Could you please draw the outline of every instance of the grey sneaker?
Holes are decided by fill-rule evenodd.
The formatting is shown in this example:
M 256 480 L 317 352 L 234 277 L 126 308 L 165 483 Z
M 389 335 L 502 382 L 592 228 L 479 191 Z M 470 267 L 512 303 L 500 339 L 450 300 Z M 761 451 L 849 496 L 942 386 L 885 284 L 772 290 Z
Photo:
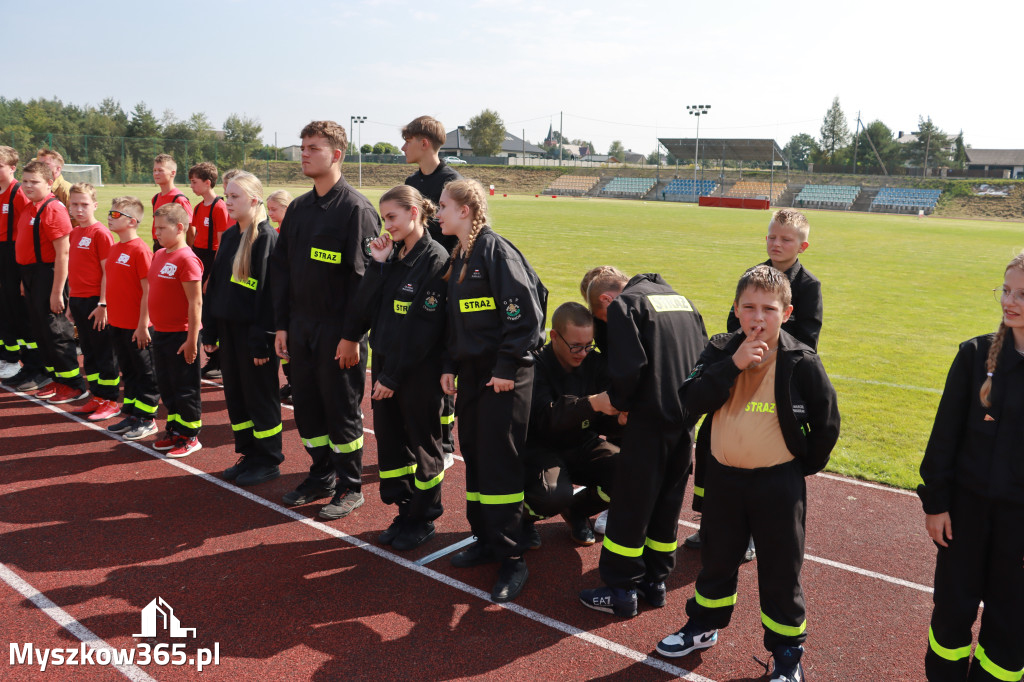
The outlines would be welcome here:
M 359 492 L 348 490 L 336 492 L 330 503 L 321 508 L 319 512 L 320 517 L 333 520 L 343 518 L 359 507 L 363 505 L 364 501 L 364 496 Z
M 143 421 L 139 420 L 132 429 L 124 433 L 121 437 L 125 440 L 134 441 L 140 440 L 154 434 L 158 431 L 155 421 L 151 420 L 147 421 Z

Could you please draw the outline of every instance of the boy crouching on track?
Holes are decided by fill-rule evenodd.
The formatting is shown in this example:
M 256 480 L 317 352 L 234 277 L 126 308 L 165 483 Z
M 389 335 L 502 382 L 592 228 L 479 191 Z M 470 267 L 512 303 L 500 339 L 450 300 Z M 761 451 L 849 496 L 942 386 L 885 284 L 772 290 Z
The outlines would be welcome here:
M 717 643 L 717 630 L 728 625 L 737 599 L 738 572 L 751 535 L 758 548 L 759 589 L 765 648 L 773 653 L 772 681 L 793 682 L 804 680 L 801 658 L 806 637 L 805 604 L 800 581 L 805 539 L 806 490 L 804 477 L 823 469 L 838 438 L 840 421 L 835 392 L 816 353 L 780 328 L 792 312 L 790 283 L 783 272 L 761 264 L 747 271 L 738 283 L 734 307 L 741 329 L 712 338 L 680 393 L 690 415 L 709 414 L 696 446 L 707 458 L 708 467 L 702 526 L 702 568 L 686 610 L 689 619 L 683 628 L 659 642 L 657 652 L 668 657 L 680 657 Z

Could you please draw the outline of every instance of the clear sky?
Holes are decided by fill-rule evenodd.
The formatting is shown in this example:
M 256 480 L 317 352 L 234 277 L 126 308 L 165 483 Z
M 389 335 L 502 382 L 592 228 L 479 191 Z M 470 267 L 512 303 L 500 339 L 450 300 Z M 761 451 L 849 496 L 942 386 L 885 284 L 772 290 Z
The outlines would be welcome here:
M 685 105 L 711 104 L 711 114 L 701 119 L 700 137 L 773 137 L 782 147 L 794 133 L 807 132 L 818 138 L 823 114 L 837 95 L 853 131 L 858 109 L 865 124 L 878 118 L 895 131 L 913 131 L 921 114 L 949 133 L 964 131 L 966 143 L 976 148 L 1024 148 L 1024 91 L 1014 74 L 1024 10 L 1022 0 L 994 0 L 983 3 L 881 1 L 822 2 L 590 0 L 586 2 L 543 2 L 532 0 L 476 0 L 421 2 L 370 0 L 275 2 L 264 0 L 149 3 L 51 1 L 47 3 L 7 2 L 2 13 L 5 25 L 22 27 L 9 32 L 0 95 L 10 98 L 55 97 L 82 105 L 114 96 L 126 111 L 142 100 L 159 116 L 168 109 L 181 118 L 202 110 L 217 128 L 231 112 L 259 118 L 268 143 L 292 144 L 307 121 L 326 117 L 348 125 L 352 115 L 366 115 L 361 141 L 401 143 L 399 127 L 421 113 L 439 117 L 450 131 L 486 107 L 498 111 L 510 132 L 538 143 L 563 111 L 565 137 L 592 140 L 600 153 L 617 139 L 636 152 L 652 152 L 658 137 L 693 137 L 696 124 Z

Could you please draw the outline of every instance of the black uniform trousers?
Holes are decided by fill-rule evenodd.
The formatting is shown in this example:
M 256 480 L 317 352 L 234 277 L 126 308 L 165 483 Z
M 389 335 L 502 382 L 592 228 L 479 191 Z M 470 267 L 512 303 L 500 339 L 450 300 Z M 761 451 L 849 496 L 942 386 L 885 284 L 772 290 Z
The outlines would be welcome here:
M 412 371 L 390 398 L 372 401 L 375 435 L 377 440 L 381 499 L 386 504 L 396 504 L 399 508 L 399 516 L 412 522 L 432 521 L 442 515 L 441 491 L 444 467 L 441 445 L 441 423 L 438 418 L 441 413 L 442 406 L 439 370 L 437 364 L 426 362 Z M 376 383 L 385 359 L 381 353 L 375 353 L 371 370 L 372 384 Z
M 124 383 L 124 396 L 122 412 L 125 416 L 135 416 L 146 421 L 155 419 L 160 397 L 157 387 L 152 344 L 141 350 L 132 339 L 135 330 L 110 326 L 112 341 Z M 150 328 L 151 336 L 155 332 Z
M 570 518 L 587 518 L 608 509 L 614 485 L 615 462 L 619 451 L 618 446 L 597 437 L 570 449 L 537 448 L 529 453 L 526 466 L 525 503 L 527 512 L 534 518 L 545 518 L 567 513 Z M 579 494 L 574 494 L 574 485 L 586 486 Z
M 237 452 L 257 462 L 275 466 L 283 461 L 282 446 L 282 426 L 278 375 L 278 359 L 271 349 L 270 358 L 264 365 L 256 366 L 247 341 L 250 327 L 248 323 L 220 320 L 217 323 L 225 398 Z
M 702 568 L 696 580 L 695 596 L 687 601 L 686 612 L 690 619 L 707 631 L 728 626 L 737 598 L 738 571 L 752 536 L 757 547 L 757 571 L 764 645 L 770 652 L 781 646 L 798 646 L 806 640 L 805 602 L 800 581 L 804 552 L 806 508 L 806 484 L 798 460 L 766 468 L 742 469 L 725 466 L 712 457 L 707 457 L 707 488 L 700 532 Z
M 365 338 L 360 342 L 360 363 L 343 371 L 335 357 L 342 330 L 341 321 L 319 321 L 292 316 L 288 333 L 288 348 L 295 420 L 302 443 L 312 459 L 308 482 L 331 486 L 336 482 L 338 490 L 361 491 L 363 436 L 363 427 L 361 407 L 365 384 L 367 345 Z
M 631 589 L 641 581 L 656 583 L 664 581 L 675 566 L 678 521 L 690 468 L 691 436 L 682 424 L 669 424 L 657 419 L 645 419 L 641 412 L 630 412 L 623 435 L 620 455 L 616 458 L 615 493 L 610 502 L 606 531 L 599 563 L 599 573 L 605 583 L 613 588 Z
M 90 390 L 96 397 L 106 400 L 117 401 L 119 394 L 120 375 L 112 337 L 111 329 L 109 325 L 100 330 L 94 329 L 94 321 L 88 317 L 96 307 L 99 301 L 98 295 L 91 297 L 71 297 L 70 308 L 78 333 L 78 342 L 82 352 L 84 369 Z
M 155 330 L 151 333 L 157 384 L 162 402 L 167 410 L 166 430 L 188 438 L 197 435 L 202 425 L 200 364 L 197 357 L 191 364 L 186 362 L 185 353 L 177 354 L 178 349 L 186 342 L 188 331 L 160 332 Z
M 203 268 L 201 283 L 204 289 L 207 281 L 212 273 L 217 250 L 192 247 L 193 251 L 201 261 Z M 204 366 L 205 370 L 220 369 L 220 365 L 219 346 L 213 353 L 206 352 L 208 362 Z M 277 356 L 272 351 L 271 356 Z
M 21 294 L 21 281 L 20 268 L 16 262 L 14 242 L 0 242 L 0 341 L 2 345 L 0 352 L 0 358 L 11 363 L 16 363 L 21 360 L 25 368 L 37 372 L 42 372 L 43 366 L 36 343 L 33 339 L 30 320 L 24 298 Z
M 948 541 L 949 548 L 938 547 L 934 586 L 934 605 L 929 634 L 929 647 L 924 661 L 928 681 L 1020 680 L 1024 669 L 1024 532 L 1024 502 L 1016 504 L 992 500 L 959 487 L 955 490 L 950 512 L 953 539 Z M 971 663 L 972 629 L 982 600 L 984 604 L 977 646 Z
M 466 467 L 467 516 L 473 534 L 497 557 L 519 557 L 526 548 L 522 526 L 524 469 L 521 454 L 526 437 L 531 404 L 534 367 L 521 367 L 516 370 L 514 390 L 500 393 L 485 385 L 492 377 L 494 360 L 473 363 L 463 362 L 459 366 L 456 411 L 459 422 L 459 444 Z
M 50 309 L 50 295 L 54 278 L 54 263 L 36 263 L 19 266 L 33 336 L 40 349 L 45 369 L 50 372 L 56 382 L 81 391 L 86 390 L 88 385 L 80 370 L 74 336 L 74 327 L 65 314 L 53 314 Z M 66 283 L 62 297 L 66 308 L 68 303 L 68 291 Z
M 442 446 L 443 452 L 450 454 L 454 454 L 455 450 L 454 429 L 455 417 L 455 397 L 446 394 L 442 394 L 442 408 L 440 418 L 440 422 L 442 430 Z

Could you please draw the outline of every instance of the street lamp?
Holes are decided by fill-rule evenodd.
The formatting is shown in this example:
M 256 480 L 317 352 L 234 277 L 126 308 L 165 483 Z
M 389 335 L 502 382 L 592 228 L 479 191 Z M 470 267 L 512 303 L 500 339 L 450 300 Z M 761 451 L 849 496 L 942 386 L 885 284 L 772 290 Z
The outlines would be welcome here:
M 361 125 L 367 120 L 367 116 L 350 116 L 350 131 L 351 129 L 351 123 L 359 124 L 359 131 L 358 151 L 359 173 L 359 187 L 361 188 L 362 184 L 361 165 Z
M 687 105 L 688 113 L 697 117 L 697 128 L 695 148 L 694 183 L 694 195 L 696 200 L 697 190 L 697 168 L 699 152 L 699 127 L 700 117 L 709 113 L 711 105 Z

